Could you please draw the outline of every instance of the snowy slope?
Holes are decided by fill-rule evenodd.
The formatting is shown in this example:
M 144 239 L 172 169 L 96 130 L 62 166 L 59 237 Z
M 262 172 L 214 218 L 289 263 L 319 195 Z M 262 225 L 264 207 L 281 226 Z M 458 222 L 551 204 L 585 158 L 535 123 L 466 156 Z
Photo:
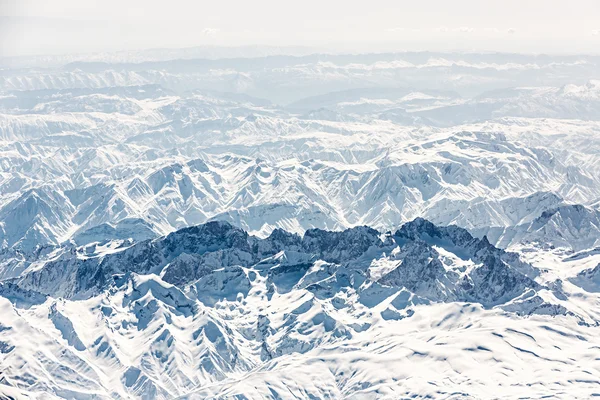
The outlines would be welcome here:
M 582 398 L 594 392 L 594 379 L 577 378 L 588 369 L 598 369 L 597 360 L 584 357 L 597 339 L 593 333 L 600 315 L 572 311 L 563 296 L 577 286 L 565 287 L 560 294 L 537 275 L 536 268 L 456 227 L 438 227 L 423 220 L 414 220 L 387 238 L 366 227 L 339 232 L 309 231 L 302 237 L 276 230 L 268 239 L 257 239 L 224 222 L 214 222 L 101 256 L 99 261 L 69 253 L 20 279 L 0 285 L 0 303 L 3 309 L 1 337 L 4 383 L 31 395 L 44 392 L 57 397 L 138 397 L 169 398 L 182 395 L 198 398 L 244 393 L 254 398 L 288 397 L 281 390 L 290 390 L 301 397 L 327 397 L 419 393 L 442 398 L 447 391 L 436 393 L 434 381 L 424 382 L 427 368 L 447 372 L 449 358 L 456 365 L 449 374 L 477 374 L 468 361 L 477 360 L 491 368 L 480 380 L 461 384 L 462 392 L 473 397 L 489 393 L 492 375 L 515 369 L 526 359 L 540 367 L 523 382 L 560 380 L 560 385 L 539 384 L 529 389 L 532 394 L 560 394 L 570 390 Z M 372 375 L 376 364 L 386 361 L 399 366 L 378 379 Z M 403 364 L 415 364 L 424 371 L 410 374 Z M 515 370 L 493 385 L 513 381 Z M 587 300 L 598 302 L 597 294 Z M 485 361 L 497 357 L 498 363 Z
M 546 210 L 540 216 L 529 223 L 510 227 L 493 227 L 476 230 L 478 235 L 487 235 L 488 239 L 504 249 L 516 245 L 530 245 L 551 249 L 560 248 L 570 251 L 580 251 L 600 246 L 600 212 L 580 205 L 565 205 L 559 207 Z

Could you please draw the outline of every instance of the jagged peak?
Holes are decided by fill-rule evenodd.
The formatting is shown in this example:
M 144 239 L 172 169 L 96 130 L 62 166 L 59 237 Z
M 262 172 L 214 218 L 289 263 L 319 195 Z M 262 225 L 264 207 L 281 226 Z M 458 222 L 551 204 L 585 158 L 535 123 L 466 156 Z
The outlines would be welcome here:
M 349 237 L 359 235 L 373 235 L 378 236 L 381 234 L 376 230 L 367 226 L 358 226 L 339 231 L 333 231 L 316 228 L 306 230 L 303 238 L 307 238 L 323 236 L 338 237 Z
M 280 228 L 275 228 L 271 233 L 265 240 L 271 243 L 288 246 L 297 246 L 301 245 L 302 237 L 296 233 L 292 233 Z
M 184 237 L 186 236 L 200 238 L 223 237 L 228 235 L 235 234 L 247 237 L 247 233 L 243 230 L 233 225 L 229 222 L 224 220 L 213 220 L 202 224 L 183 228 L 169 234 L 166 237 L 157 239 L 158 241 L 167 240 L 173 240 L 178 237 Z
M 437 238 L 438 239 L 447 239 L 456 245 L 463 245 L 470 242 L 479 240 L 474 238 L 467 230 L 454 225 L 444 226 L 438 226 L 423 218 L 419 217 L 411 221 L 404 224 L 400 228 L 394 235 L 397 238 L 415 240 L 420 239 L 424 240 Z
M 537 220 L 548 220 L 557 214 L 564 214 L 568 213 L 573 212 L 577 214 L 586 213 L 597 213 L 595 210 L 588 208 L 583 205 L 579 204 L 567 204 L 561 206 L 544 211 Z

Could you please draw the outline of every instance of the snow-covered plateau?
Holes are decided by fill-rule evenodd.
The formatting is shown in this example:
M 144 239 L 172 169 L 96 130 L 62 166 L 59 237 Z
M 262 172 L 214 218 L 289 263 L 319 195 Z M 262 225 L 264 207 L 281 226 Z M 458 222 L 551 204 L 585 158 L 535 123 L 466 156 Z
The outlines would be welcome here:
M 444 399 L 589 398 L 600 395 L 600 58 L 591 56 L 525 56 L 506 54 L 411 53 L 352 55 L 311 54 L 304 48 L 287 54 L 272 48 L 263 50 L 139 52 L 130 63 L 120 54 L 44 59 L 0 59 L 0 399 L 204 399 L 427 398 Z

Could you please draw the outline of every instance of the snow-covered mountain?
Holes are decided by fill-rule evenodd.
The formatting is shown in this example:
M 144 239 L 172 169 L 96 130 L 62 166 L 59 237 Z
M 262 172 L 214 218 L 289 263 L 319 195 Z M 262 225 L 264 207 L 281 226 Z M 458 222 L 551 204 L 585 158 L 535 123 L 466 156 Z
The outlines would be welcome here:
M 224 58 L 209 49 L 135 53 L 135 62 L 121 61 L 122 54 L 27 60 L 5 60 L 0 75 L 0 398 L 403 398 L 590 397 L 598 393 L 598 357 L 600 233 L 600 95 L 598 57 L 412 53 L 355 55 L 276 54 L 278 49 L 231 49 L 239 58 Z
M 506 248 L 516 245 L 532 245 L 549 249 L 563 248 L 569 251 L 580 251 L 600 246 L 600 212 L 580 205 L 565 205 L 559 207 L 546 210 L 539 217 L 528 223 L 509 227 L 492 227 L 479 230 L 478 235 L 484 234 L 499 247 Z
M 319 377 L 325 367 L 348 356 L 361 358 L 362 347 L 388 343 L 394 329 L 408 329 L 406 320 L 414 320 L 416 325 L 435 323 L 440 334 L 476 318 L 512 322 L 500 332 L 487 326 L 480 335 L 460 341 L 472 344 L 475 353 L 500 356 L 504 348 L 519 347 L 517 354 L 504 356 L 508 366 L 518 354 L 531 358 L 533 338 L 517 329 L 525 315 L 539 323 L 550 314 L 572 327 L 560 327 L 572 333 L 548 333 L 570 344 L 576 335 L 594 343 L 596 336 L 590 335 L 600 316 L 570 310 L 562 291 L 542 279 L 537 268 L 457 227 L 439 227 L 419 218 L 402 226 L 396 233 L 385 235 L 365 226 L 338 232 L 309 229 L 303 237 L 277 229 L 266 239 L 256 238 L 225 222 L 211 222 L 110 252 L 91 256 L 67 250 L 42 266 L 0 284 L 0 303 L 3 309 L 2 346 L 3 384 L 24 395 L 46 394 L 58 397 L 125 397 L 224 396 L 235 386 L 257 385 L 253 396 L 277 397 L 278 386 L 268 389 L 270 379 L 280 380 L 280 385 L 294 387 L 294 372 L 303 364 L 312 365 L 317 354 L 329 354 L 316 370 L 302 374 L 305 378 L 318 377 L 311 386 L 295 388 L 304 396 L 375 395 L 381 390 L 390 393 L 410 389 L 390 376 L 378 382 L 356 386 L 344 376 L 354 362 Z M 458 351 L 456 339 L 448 342 L 439 337 L 439 352 Z M 384 353 L 377 351 L 357 370 L 364 374 Z M 425 351 L 420 358 L 438 369 L 444 361 Z M 554 360 L 567 359 L 573 348 L 554 349 Z M 473 383 L 462 389 L 469 393 L 478 393 L 483 383 Z M 399 362 L 417 349 L 401 357 L 396 351 L 387 355 Z M 542 364 L 550 376 L 554 363 Z M 420 390 L 436 390 L 432 382 Z M 275 368 L 281 375 L 268 374 Z M 543 326 L 534 334 L 542 335 Z
M 394 121 L 378 119 L 380 114 L 343 119 L 317 113 L 296 115 L 264 101 L 238 95 L 193 92 L 182 96 L 156 86 L 102 89 L 98 94 L 89 89 L 13 93 L 14 100 L 5 102 L 0 159 L 4 167 L 0 180 L 0 241 L 6 247 L 31 251 L 38 245 L 57 245 L 72 239 L 81 245 L 125 237 L 114 228 L 126 228 L 128 237 L 147 238 L 213 219 L 226 219 L 254 234 L 266 236 L 276 227 L 299 233 L 311 228 L 341 229 L 363 224 L 389 230 L 420 215 L 440 224 L 457 224 L 468 228 L 507 227 L 532 221 L 544 211 L 562 204 L 593 204 L 600 196 L 598 157 L 589 147 L 597 146 L 599 126 L 592 122 L 579 131 L 582 136 L 572 149 L 565 149 L 561 142 L 549 141 L 545 147 L 534 147 L 531 132 L 539 129 L 540 136 L 550 129 L 573 128 L 560 120 L 511 120 L 441 129 L 398 125 Z

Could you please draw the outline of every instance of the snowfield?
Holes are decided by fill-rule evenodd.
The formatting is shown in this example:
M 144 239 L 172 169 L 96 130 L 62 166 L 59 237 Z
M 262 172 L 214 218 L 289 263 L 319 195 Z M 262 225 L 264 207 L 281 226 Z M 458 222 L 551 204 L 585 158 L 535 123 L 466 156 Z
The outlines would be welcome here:
M 538 56 L 414 53 L 354 55 L 318 55 L 282 49 L 195 50 L 139 52 L 124 61 L 124 54 L 0 60 L 0 398 L 65 399 L 282 399 L 471 398 L 475 399 L 558 398 L 588 399 L 600 394 L 600 59 L 590 56 Z

